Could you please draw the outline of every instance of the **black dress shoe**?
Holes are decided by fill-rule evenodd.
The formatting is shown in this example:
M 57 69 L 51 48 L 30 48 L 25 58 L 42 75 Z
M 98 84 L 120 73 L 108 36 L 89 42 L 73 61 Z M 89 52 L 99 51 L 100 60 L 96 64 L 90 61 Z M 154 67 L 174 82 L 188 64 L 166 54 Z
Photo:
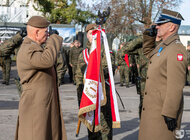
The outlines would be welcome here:
M 4 82 L 3 80 L 2 84 L 6 84 L 5 80 Z
M 120 85 L 122 88 L 123 84 L 123 83 L 121 83 Z

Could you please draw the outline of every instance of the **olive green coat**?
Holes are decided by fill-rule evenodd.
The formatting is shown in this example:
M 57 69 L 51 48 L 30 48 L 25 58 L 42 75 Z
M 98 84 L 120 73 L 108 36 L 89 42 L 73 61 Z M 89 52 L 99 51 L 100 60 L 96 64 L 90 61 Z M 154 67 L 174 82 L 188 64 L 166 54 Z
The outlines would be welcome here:
M 146 34 L 143 39 L 148 41 L 143 44 L 143 48 L 144 52 L 150 60 L 148 69 L 147 76 L 143 106 L 142 117 L 141 116 L 139 135 L 139 140 L 175 140 L 173 132 L 169 131 L 165 122 L 163 116 L 167 116 L 171 118 L 176 118 L 178 123 L 177 124 L 177 128 L 180 128 L 181 119 L 182 115 L 183 107 L 183 90 L 185 83 L 187 64 L 187 52 L 182 44 L 179 39 L 179 37 L 177 34 L 173 34 L 165 40 L 163 41 L 154 49 L 155 45 L 150 42 L 155 42 L 150 39 L 146 40 Z M 183 54 L 183 60 L 178 62 L 178 54 Z M 159 54 L 158 51 L 161 46 L 163 49 Z
M 59 95 L 56 80 L 56 73 L 54 67 L 55 62 L 57 58 L 57 54 L 59 51 L 62 44 L 62 38 L 55 34 L 52 34 L 46 42 L 46 46 L 44 49 L 38 44 L 27 37 L 25 37 L 17 56 L 17 65 L 18 73 L 20 78 L 20 82 L 22 85 L 23 91 L 20 99 L 19 106 L 18 122 L 17 125 L 16 140 L 63 140 L 67 139 L 61 110 L 60 106 Z

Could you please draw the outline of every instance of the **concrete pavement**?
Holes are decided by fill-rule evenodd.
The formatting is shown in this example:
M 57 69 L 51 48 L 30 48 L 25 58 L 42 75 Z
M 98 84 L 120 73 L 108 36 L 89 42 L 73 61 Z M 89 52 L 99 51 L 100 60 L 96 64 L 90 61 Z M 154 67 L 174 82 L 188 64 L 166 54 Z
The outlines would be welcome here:
M 118 101 L 120 113 L 121 123 L 121 129 L 113 129 L 113 140 L 137 140 L 138 138 L 139 121 L 138 116 L 138 111 L 139 97 L 136 93 L 136 88 L 132 84 L 130 88 L 120 87 L 119 84 L 119 76 L 120 75 L 116 74 L 115 79 L 116 87 L 124 103 L 126 110 L 123 109 L 118 98 Z M 0 85 L 0 140 L 13 140 L 15 135 L 16 123 L 18 112 L 18 108 L 19 98 L 16 87 L 12 78 L 16 77 L 16 69 L 17 68 L 13 67 L 11 73 L 11 79 L 9 87 L 1 84 Z M 65 124 L 66 127 L 68 140 L 77 140 L 75 139 L 83 140 L 87 140 L 87 130 L 86 128 L 82 123 L 79 136 L 76 139 L 75 134 L 78 120 L 77 116 L 78 110 L 76 88 L 74 85 L 69 83 L 68 75 L 65 76 L 66 83 L 59 88 L 62 107 Z M 182 124 L 182 128 L 184 131 L 185 135 L 182 140 L 186 140 L 190 139 L 190 87 L 185 87 L 184 92 L 184 97 L 185 101 L 183 117 Z M 2 73 L 0 70 L 0 83 L 2 82 Z

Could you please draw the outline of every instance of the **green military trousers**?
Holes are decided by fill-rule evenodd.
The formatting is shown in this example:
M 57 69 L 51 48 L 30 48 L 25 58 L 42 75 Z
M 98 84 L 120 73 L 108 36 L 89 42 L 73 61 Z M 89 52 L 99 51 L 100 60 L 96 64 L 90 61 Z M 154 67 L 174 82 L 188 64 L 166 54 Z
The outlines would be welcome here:
M 2 69 L 3 79 L 3 83 L 4 81 L 7 86 L 9 83 L 10 78 L 11 64 L 11 60 L 10 56 L 5 56 L 7 57 L 2 57 Z
M 128 85 L 129 87 L 129 78 L 130 68 L 126 65 L 121 65 L 119 69 L 120 75 L 120 84 L 123 84 L 125 81 L 127 87 Z

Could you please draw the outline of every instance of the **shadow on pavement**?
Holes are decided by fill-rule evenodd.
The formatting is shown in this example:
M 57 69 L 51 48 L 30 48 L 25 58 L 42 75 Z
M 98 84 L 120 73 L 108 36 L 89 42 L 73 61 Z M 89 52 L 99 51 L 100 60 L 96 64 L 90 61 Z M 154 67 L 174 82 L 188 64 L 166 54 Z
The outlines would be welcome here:
M 87 135 L 84 137 L 77 140 L 88 140 L 88 136 Z
M 126 133 L 126 132 L 134 130 L 138 128 L 139 124 L 138 118 L 134 118 L 134 119 L 127 121 L 122 121 L 121 124 L 121 128 L 119 128 L 113 129 L 113 136 L 114 136 L 118 137 L 115 135 L 118 135 L 122 133 Z M 122 140 L 137 140 L 138 138 L 138 130 L 136 131 L 131 134 L 127 135 L 127 136 L 122 138 Z M 78 139 L 81 140 L 86 140 L 88 139 L 86 135 L 85 137 Z
M 132 119 L 127 121 L 121 121 L 121 128 L 114 129 L 113 134 L 114 136 L 122 133 L 126 133 L 127 131 L 131 131 L 135 129 L 139 126 L 139 119 L 137 118 Z
M 11 109 L 9 110 L 14 109 L 18 109 L 18 107 L 19 101 L 0 101 L 0 110 L 6 110 Z
M 184 96 L 190 96 L 190 92 L 183 92 Z
M 66 124 L 70 124 L 72 121 L 72 123 L 76 123 L 77 125 L 78 119 L 78 118 L 76 113 L 66 112 L 63 111 L 64 119 L 64 123 Z

